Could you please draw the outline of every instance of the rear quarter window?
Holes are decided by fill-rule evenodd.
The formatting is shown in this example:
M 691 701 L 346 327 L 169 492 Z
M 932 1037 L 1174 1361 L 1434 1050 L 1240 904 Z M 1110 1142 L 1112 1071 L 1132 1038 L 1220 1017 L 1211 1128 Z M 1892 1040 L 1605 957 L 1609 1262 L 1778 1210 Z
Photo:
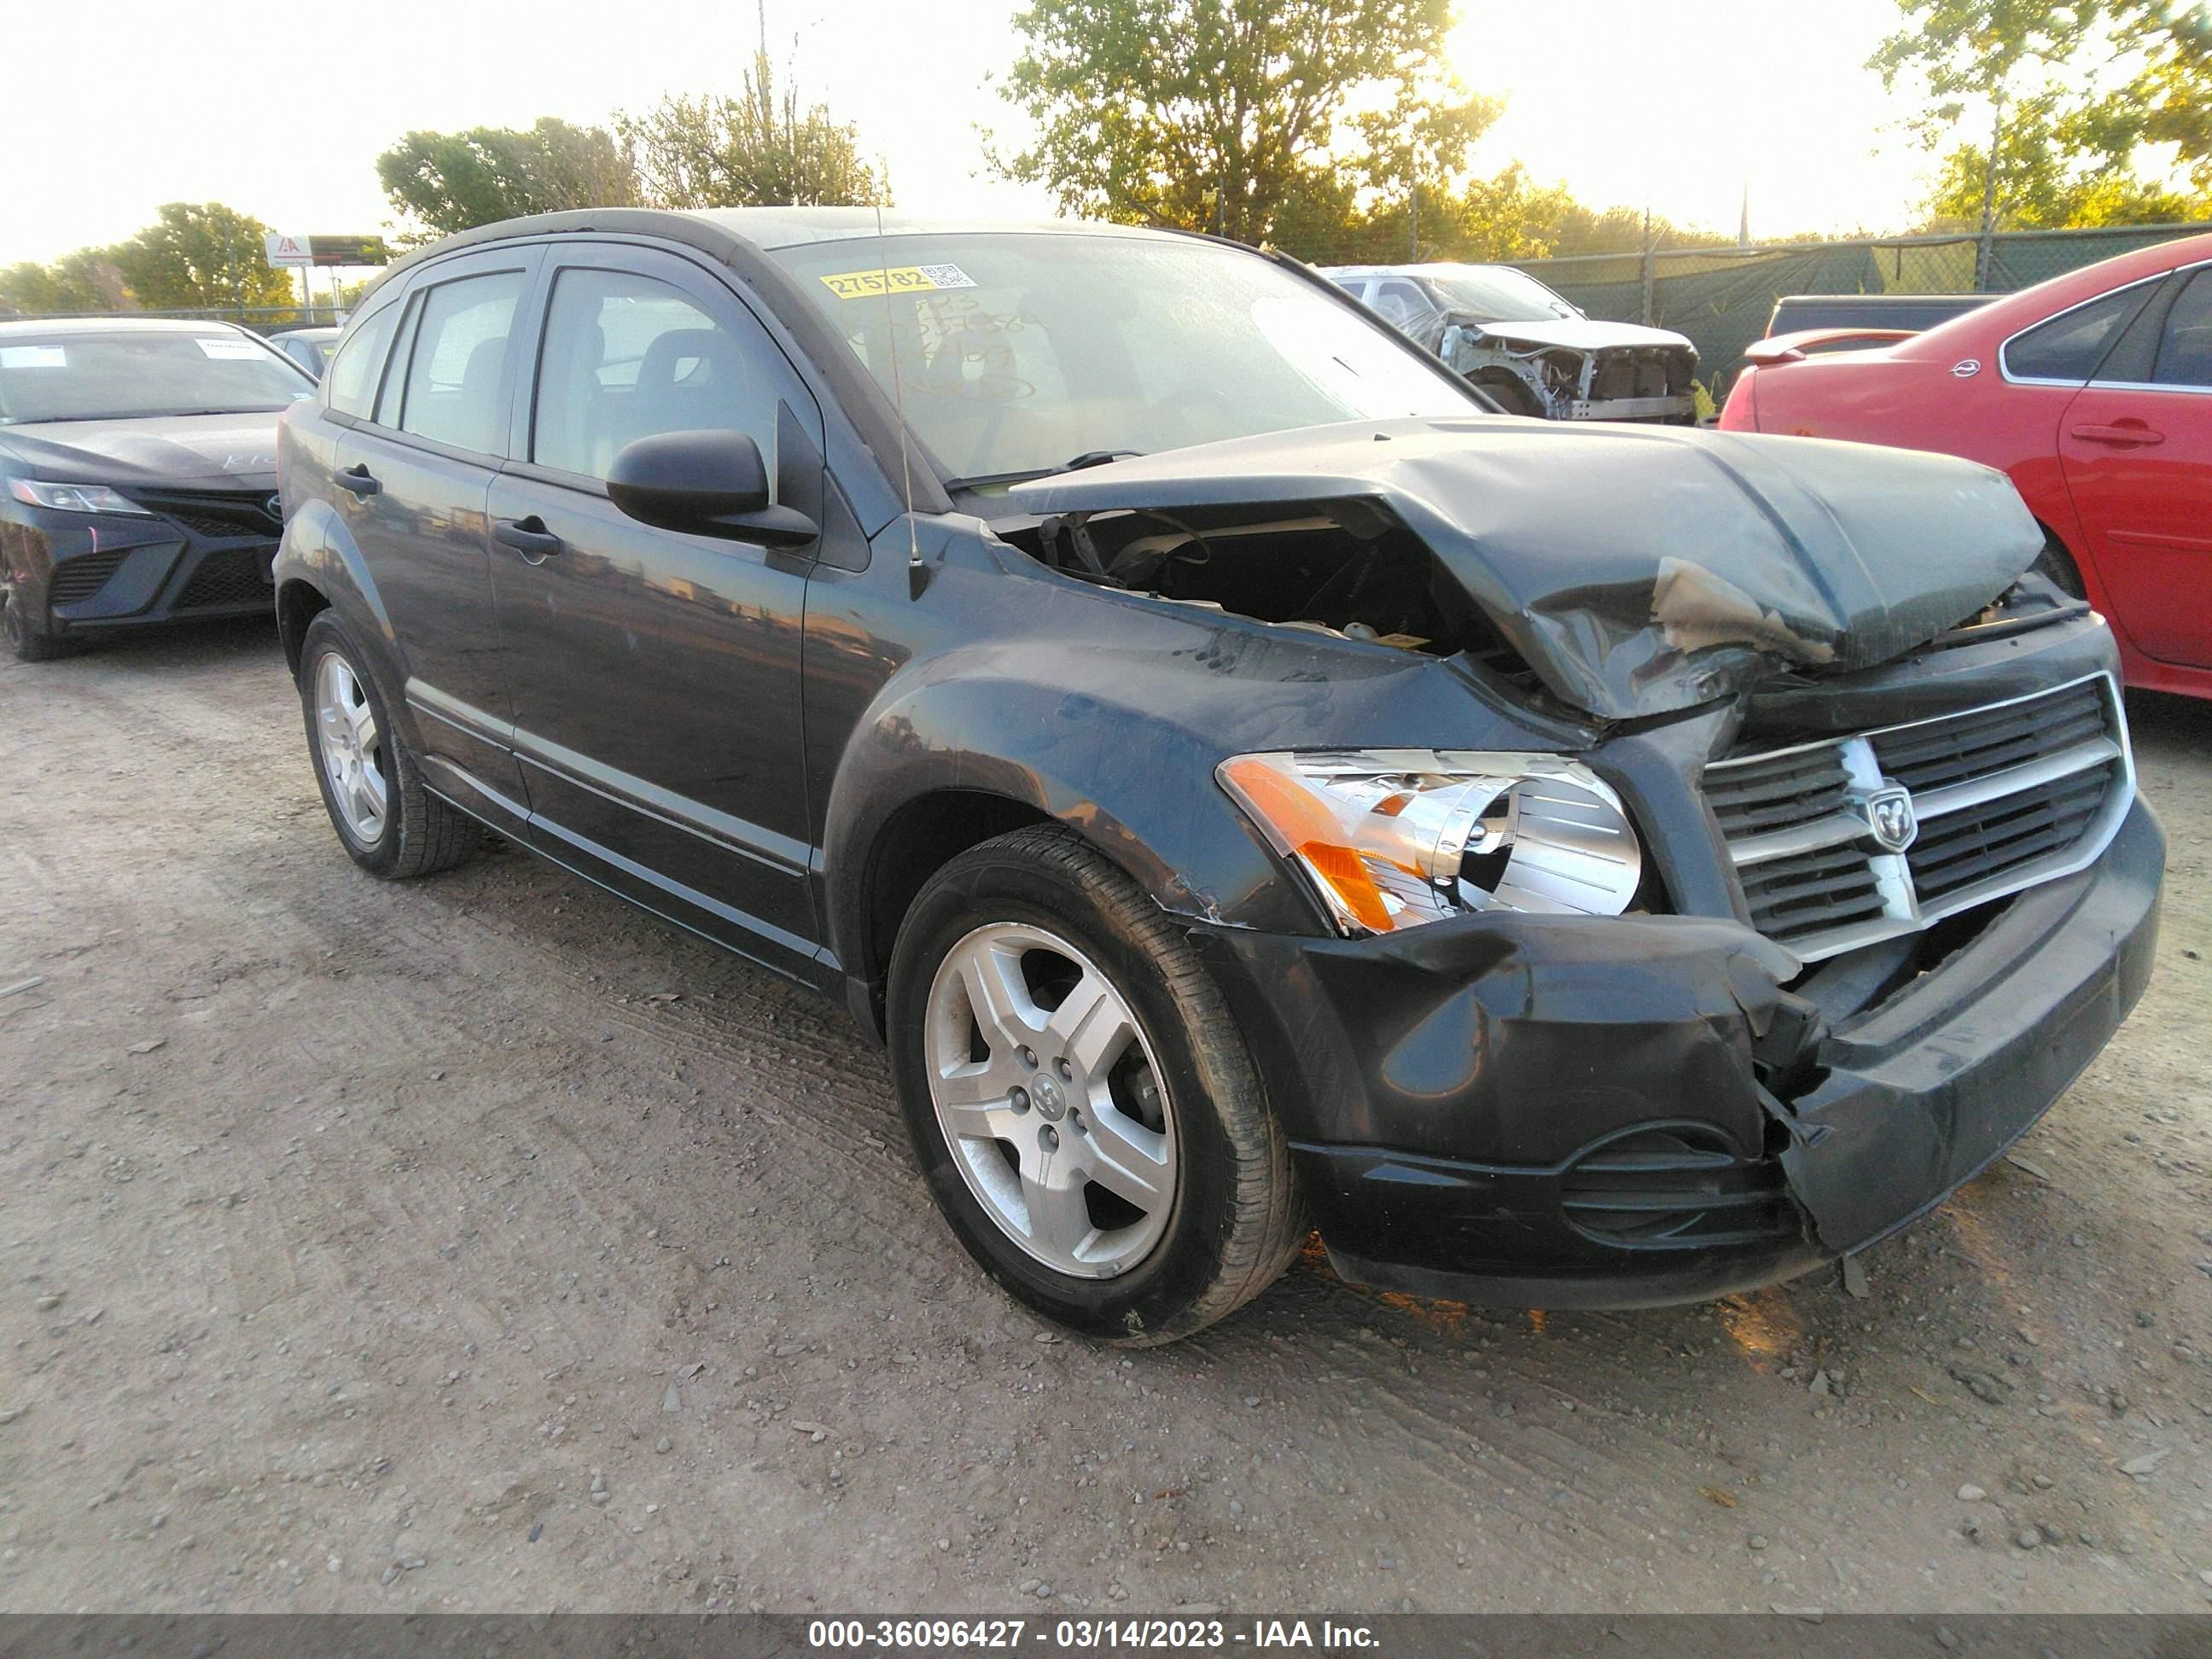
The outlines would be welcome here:
M 2133 285 L 2080 305 L 2013 337 L 2002 348 L 2002 370 L 2010 380 L 2087 384 L 2123 331 L 2156 287 L 2155 282 Z
M 374 402 L 401 307 L 394 302 L 361 321 L 341 343 L 327 373 L 326 394 L 328 406 L 337 412 L 366 418 Z

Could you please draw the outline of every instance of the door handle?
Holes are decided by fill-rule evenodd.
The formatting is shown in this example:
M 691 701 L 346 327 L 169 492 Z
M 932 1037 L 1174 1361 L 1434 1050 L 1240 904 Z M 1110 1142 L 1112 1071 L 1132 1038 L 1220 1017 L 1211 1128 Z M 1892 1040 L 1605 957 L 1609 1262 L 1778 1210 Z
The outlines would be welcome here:
M 336 476 L 336 482 L 358 497 L 365 498 L 377 494 L 380 489 L 380 483 L 369 474 L 366 463 L 361 463 L 339 471 Z
M 2154 447 L 2163 443 L 2163 434 L 2145 426 L 2129 424 L 2085 424 L 2072 427 L 2069 435 L 2079 441 L 2121 446 Z
M 520 520 L 501 520 L 494 521 L 493 534 L 496 541 L 520 552 L 533 562 L 540 561 L 559 552 L 562 547 L 562 538 L 546 530 L 542 519 L 534 514 Z

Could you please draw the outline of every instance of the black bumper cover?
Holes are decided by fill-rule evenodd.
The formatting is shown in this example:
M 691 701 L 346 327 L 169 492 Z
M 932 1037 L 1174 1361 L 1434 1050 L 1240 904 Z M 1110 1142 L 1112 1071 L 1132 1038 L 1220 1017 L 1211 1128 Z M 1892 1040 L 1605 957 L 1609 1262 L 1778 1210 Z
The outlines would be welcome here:
M 1887 1001 L 1828 1030 L 1811 1007 L 1782 989 L 1794 960 L 1738 923 L 1692 918 L 1474 917 L 1359 941 L 1300 938 L 1199 927 L 1193 934 L 1229 996 L 1292 1141 L 1298 1175 L 1334 1264 L 1346 1279 L 1418 1294 L 1521 1306 L 1643 1306 L 1700 1299 L 1768 1284 L 1871 1243 L 1933 1208 L 2030 1128 L 2102 1048 L 2147 986 L 2154 945 L 2165 840 L 2140 800 L 2100 859 L 2087 870 L 2016 895 L 1976 938 Z M 1688 1136 L 1741 1208 L 1711 1231 L 1629 1238 L 1588 1224 L 1589 1172 L 1603 1166 L 1606 1143 L 1629 1146 L 1654 1133 Z

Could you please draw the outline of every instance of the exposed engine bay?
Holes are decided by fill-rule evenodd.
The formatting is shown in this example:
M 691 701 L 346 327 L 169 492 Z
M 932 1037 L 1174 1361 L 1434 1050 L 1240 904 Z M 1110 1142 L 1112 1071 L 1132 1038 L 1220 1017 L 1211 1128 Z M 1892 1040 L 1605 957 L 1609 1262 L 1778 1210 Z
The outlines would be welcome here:
M 1000 533 L 1055 570 L 1098 584 L 1436 655 L 1468 652 L 1511 679 L 1529 673 L 1564 706 L 1607 719 L 1638 718 L 1705 703 L 1790 672 L 1851 672 L 1924 645 L 2006 593 L 2041 550 L 2042 533 L 2003 476 L 1942 457 L 1795 440 L 1786 450 L 1700 439 L 1662 427 L 1475 418 L 1347 422 L 1124 459 L 1012 485 L 1008 502 L 1031 518 Z
M 1261 621 L 1426 654 L 1449 655 L 1465 650 L 1509 663 L 1516 659 L 1480 606 L 1412 532 L 1376 503 L 1354 500 L 1242 508 L 1201 507 L 1172 514 L 1150 509 L 1058 515 L 1008 539 L 1066 575 Z

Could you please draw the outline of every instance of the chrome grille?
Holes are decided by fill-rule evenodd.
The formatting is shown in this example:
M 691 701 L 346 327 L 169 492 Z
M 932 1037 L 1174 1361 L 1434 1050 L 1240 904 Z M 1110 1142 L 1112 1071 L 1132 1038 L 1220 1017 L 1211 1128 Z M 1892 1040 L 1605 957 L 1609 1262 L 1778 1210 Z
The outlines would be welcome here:
M 1725 838 L 1754 927 L 1808 961 L 1923 927 L 1955 912 L 2081 867 L 2101 852 L 2133 799 L 2133 774 L 2118 691 L 2108 677 L 2098 674 L 2045 692 L 1906 725 L 1723 760 L 1705 769 L 1705 795 Z

